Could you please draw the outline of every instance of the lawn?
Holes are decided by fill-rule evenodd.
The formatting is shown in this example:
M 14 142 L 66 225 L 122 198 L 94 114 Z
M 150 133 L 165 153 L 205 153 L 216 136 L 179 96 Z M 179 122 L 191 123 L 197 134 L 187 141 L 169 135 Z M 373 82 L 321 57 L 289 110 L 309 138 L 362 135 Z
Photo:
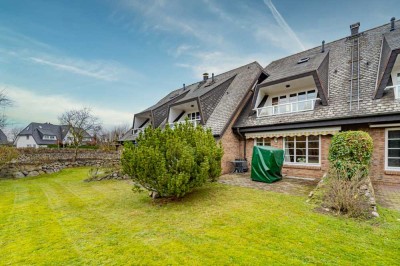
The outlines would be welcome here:
M 153 264 L 225 265 L 230 264 L 263 265 L 270 264 L 394 265 L 399 263 L 400 245 L 400 212 L 381 209 L 382 217 L 374 222 L 363 222 L 324 215 L 314 212 L 312 207 L 305 202 L 305 198 L 218 184 L 211 184 L 194 192 L 183 200 L 161 204 L 154 204 L 146 193 L 136 194 L 131 191 L 131 185 L 126 181 L 107 181 L 84 183 L 88 169 L 68 169 L 60 173 L 16 180 L 0 180 L 0 264 L 27 264 L 100 265 Z

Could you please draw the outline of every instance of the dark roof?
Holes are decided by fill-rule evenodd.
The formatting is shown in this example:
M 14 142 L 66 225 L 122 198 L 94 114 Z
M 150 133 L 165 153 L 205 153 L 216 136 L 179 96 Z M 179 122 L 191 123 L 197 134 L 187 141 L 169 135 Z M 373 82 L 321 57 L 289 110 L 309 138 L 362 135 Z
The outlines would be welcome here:
M 357 111 L 357 103 L 353 101 L 353 108 L 350 112 L 349 96 L 350 92 L 350 66 L 351 52 L 350 47 L 352 43 L 351 39 L 347 37 L 327 44 L 325 46 L 325 51 L 329 51 L 329 59 L 327 71 L 327 77 L 329 77 L 329 92 L 328 105 L 324 106 L 318 103 L 313 111 L 295 113 L 264 117 L 257 118 L 252 109 L 251 101 L 248 102 L 239 117 L 234 127 L 244 128 L 249 127 L 263 127 L 263 128 L 292 123 L 304 123 L 312 121 L 375 115 L 379 115 L 400 112 L 400 101 L 394 99 L 394 94 L 393 90 L 384 91 L 382 99 L 374 99 L 374 97 L 380 60 L 381 46 L 383 36 L 396 36 L 390 33 L 390 24 L 385 25 L 360 33 L 360 56 L 361 60 L 360 99 L 360 107 Z M 285 62 L 295 62 L 300 58 L 310 55 L 320 53 L 321 46 L 281 59 Z M 400 21 L 396 21 L 396 31 L 400 31 Z M 267 66 L 265 70 L 271 69 L 275 69 L 275 67 Z M 275 66 L 281 60 L 278 60 L 272 65 Z M 391 45 L 396 45 L 394 39 Z M 319 55 L 316 62 L 321 60 Z M 263 83 L 267 82 L 269 78 L 267 78 Z
M 327 105 L 328 75 L 329 53 L 326 48 L 323 53 L 320 49 L 312 49 L 281 59 L 274 61 L 267 66 L 264 70 L 269 76 L 257 86 L 255 95 L 258 95 L 259 88 L 285 82 L 296 79 L 308 76 L 312 76 L 318 90 L 320 99 L 324 105 Z M 252 104 L 254 108 L 255 100 L 254 98 Z
M 38 145 L 45 145 L 54 144 L 56 140 L 43 140 L 43 136 L 45 135 L 50 136 L 56 136 L 57 140 L 62 141 L 68 133 L 68 128 L 70 128 L 66 125 L 56 125 L 49 123 L 38 123 L 35 122 L 31 123 L 17 135 L 22 136 L 24 136 L 29 135 L 33 137 L 35 141 Z M 85 137 L 92 137 L 86 131 L 85 133 Z
M 179 89 L 175 90 L 163 98 L 158 103 L 135 115 L 138 116 L 151 113 L 153 117 L 153 127 L 163 126 L 165 124 L 170 106 L 175 105 L 194 100 L 198 101 L 206 127 L 211 128 L 214 135 L 221 135 L 226 128 L 228 123 L 231 122 L 233 113 L 237 111 L 240 103 L 262 72 L 262 67 L 256 62 L 254 62 L 214 76 L 214 82 L 210 76 L 206 81 L 203 80 Z M 130 138 L 128 131 L 126 136 L 121 139 Z
M 8 144 L 9 142 L 6 135 L 5 135 L 1 129 L 0 130 L 0 144 Z
M 391 73 L 397 57 L 400 53 L 400 29 L 398 29 L 393 31 L 385 33 L 383 39 L 382 44 L 382 48 L 381 57 L 378 75 L 378 80 L 375 98 L 382 98 L 385 88 L 389 85 Z

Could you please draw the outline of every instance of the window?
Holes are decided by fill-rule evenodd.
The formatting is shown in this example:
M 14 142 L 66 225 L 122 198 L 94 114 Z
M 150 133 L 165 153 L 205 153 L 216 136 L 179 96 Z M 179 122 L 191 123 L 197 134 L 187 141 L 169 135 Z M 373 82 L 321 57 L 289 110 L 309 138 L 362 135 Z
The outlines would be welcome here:
M 304 58 L 302 58 L 296 63 L 300 64 L 303 63 L 308 62 L 310 58 L 308 57 Z
M 29 135 L 28 136 L 27 134 L 26 139 L 29 140 Z
M 320 136 L 296 136 L 292 137 L 284 137 L 285 163 L 306 164 L 320 164 L 319 154 L 320 155 Z
M 255 141 L 255 145 L 258 146 L 271 146 L 271 139 L 269 138 L 256 138 Z
M 386 148 L 387 146 L 386 153 L 386 168 L 390 169 L 399 170 L 400 170 L 400 128 L 398 129 L 393 129 L 387 130 L 386 141 Z
M 192 113 L 188 113 L 188 114 L 187 116 L 189 120 L 200 120 L 200 113 L 198 112 L 194 112 Z
M 43 140 L 56 140 L 56 136 L 44 135 L 43 138 Z

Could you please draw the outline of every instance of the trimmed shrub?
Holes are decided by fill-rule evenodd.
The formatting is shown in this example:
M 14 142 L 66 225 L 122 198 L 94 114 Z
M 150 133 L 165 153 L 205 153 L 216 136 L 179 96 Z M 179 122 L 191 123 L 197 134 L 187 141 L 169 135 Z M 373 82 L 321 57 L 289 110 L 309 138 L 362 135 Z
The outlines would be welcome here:
M 0 146 L 0 168 L 1 168 L 7 163 L 12 160 L 17 158 L 19 154 L 16 148 L 7 146 Z
M 190 123 L 186 123 L 176 125 L 173 130 L 167 125 L 164 130 L 158 129 L 146 128 L 144 132 L 139 135 L 136 146 L 130 143 L 125 145 L 121 158 L 121 162 L 124 173 L 130 176 L 135 183 L 154 193 L 161 197 L 181 197 L 190 192 L 195 188 L 201 186 L 208 181 L 216 181 L 221 173 L 221 160 L 223 152 L 221 147 L 216 142 L 212 134 L 210 129 L 205 130 L 200 126 L 195 127 Z
M 332 167 L 345 173 L 344 178 L 350 179 L 354 176 L 356 172 L 360 173 L 362 177 L 368 176 L 368 173 L 372 155 L 373 147 L 373 141 L 369 134 L 363 131 L 347 131 L 341 132 L 333 136 L 329 151 L 329 160 Z

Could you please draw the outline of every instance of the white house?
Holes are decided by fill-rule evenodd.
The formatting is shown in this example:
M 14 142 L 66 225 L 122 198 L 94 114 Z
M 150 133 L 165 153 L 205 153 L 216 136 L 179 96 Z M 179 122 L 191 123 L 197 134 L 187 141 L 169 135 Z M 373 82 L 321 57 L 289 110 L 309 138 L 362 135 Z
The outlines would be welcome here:
M 72 144 L 73 138 L 68 127 L 64 125 L 55 125 L 48 123 L 31 123 L 19 133 L 14 143 L 17 148 L 27 148 L 31 147 L 33 148 L 46 147 L 53 144 Z M 86 131 L 86 135 L 83 141 L 85 143 L 89 142 L 93 139 Z

